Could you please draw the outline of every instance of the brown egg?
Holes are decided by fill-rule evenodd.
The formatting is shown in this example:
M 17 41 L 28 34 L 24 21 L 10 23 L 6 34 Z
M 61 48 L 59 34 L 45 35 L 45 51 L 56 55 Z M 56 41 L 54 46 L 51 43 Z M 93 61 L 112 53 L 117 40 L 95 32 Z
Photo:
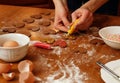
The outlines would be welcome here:
M 32 72 L 23 72 L 19 74 L 19 83 L 34 83 L 35 82 L 35 78 Z
M 15 41 L 13 40 L 8 40 L 10 41 L 7 41 L 3 43 L 3 47 L 16 47 L 20 45 Z
M 18 69 L 20 73 L 25 72 L 32 72 L 33 68 L 33 63 L 29 60 L 23 60 L 25 61 L 21 61 L 18 65 Z
M 3 78 L 9 81 L 9 80 L 13 80 L 15 76 L 15 73 L 13 72 L 9 72 L 11 73 L 2 73 Z
M 6 73 L 10 71 L 12 66 L 11 65 L 11 64 L 4 63 L 0 63 L 0 73 Z

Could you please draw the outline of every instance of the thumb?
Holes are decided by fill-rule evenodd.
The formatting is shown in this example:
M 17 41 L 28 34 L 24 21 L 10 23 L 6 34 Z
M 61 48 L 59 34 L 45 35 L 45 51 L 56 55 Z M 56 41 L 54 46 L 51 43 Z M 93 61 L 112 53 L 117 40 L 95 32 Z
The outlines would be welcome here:
M 74 22 L 77 18 L 75 15 L 72 15 L 72 22 Z

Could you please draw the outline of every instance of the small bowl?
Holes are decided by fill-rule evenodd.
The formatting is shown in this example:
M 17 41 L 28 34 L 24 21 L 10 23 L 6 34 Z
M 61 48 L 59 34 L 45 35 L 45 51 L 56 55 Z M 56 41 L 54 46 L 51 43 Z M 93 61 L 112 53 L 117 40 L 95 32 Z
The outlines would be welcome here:
M 0 35 L 0 47 L 1 45 L 0 50 L 0 59 L 7 62 L 13 62 L 18 61 L 25 57 L 27 53 L 28 47 L 30 41 L 29 37 L 23 34 L 13 33 L 9 33 L 11 34 L 6 34 Z M 3 43 L 9 40 L 14 40 L 15 41 L 20 45 L 16 47 L 2 47 Z
M 107 45 L 111 47 L 116 49 L 120 49 L 120 42 L 118 41 L 112 40 L 108 38 L 109 33 L 110 35 L 113 34 L 114 35 L 115 34 L 119 35 L 118 34 L 120 35 L 120 26 L 107 26 L 109 27 L 105 27 L 99 30 L 99 34 L 100 36 Z

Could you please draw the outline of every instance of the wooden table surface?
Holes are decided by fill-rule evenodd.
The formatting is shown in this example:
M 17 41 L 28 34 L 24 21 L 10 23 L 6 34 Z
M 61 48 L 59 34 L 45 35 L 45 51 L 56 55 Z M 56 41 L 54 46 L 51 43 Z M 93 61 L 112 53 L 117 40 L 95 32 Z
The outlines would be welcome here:
M 34 67 L 33 74 L 40 80 L 35 83 L 104 83 L 100 76 L 100 68 L 96 63 L 96 61 L 100 61 L 104 63 L 106 63 L 110 61 L 115 60 L 120 58 L 120 51 L 111 48 L 105 44 L 101 43 L 103 44 L 98 43 L 96 44 L 90 43 L 91 40 L 97 38 L 99 39 L 99 37 L 96 37 L 92 34 L 95 32 L 91 32 L 88 30 L 87 32 L 83 32 L 78 35 L 76 39 L 72 40 L 73 39 L 68 39 L 64 40 L 67 42 L 67 47 L 65 48 L 58 47 L 58 48 L 51 50 L 44 49 L 35 47 L 29 47 L 28 53 L 26 57 L 23 60 L 27 59 L 32 61 L 34 63 Z M 0 5 L 0 28 L 5 27 L 13 27 L 12 24 L 16 22 L 21 22 L 24 20 L 22 19 L 28 18 L 32 15 L 41 13 L 46 12 L 50 12 L 51 14 L 47 16 L 43 15 L 43 18 L 48 19 L 52 17 L 54 17 L 54 10 L 48 9 L 34 8 L 26 7 L 10 6 L 4 5 Z M 120 25 L 120 17 L 114 16 L 102 15 L 98 15 L 98 14 L 94 16 L 95 18 L 92 26 L 90 27 L 96 27 L 101 28 L 105 26 L 114 25 Z M 29 31 L 31 34 L 31 40 L 41 40 L 48 38 L 57 39 L 61 38 L 61 35 L 65 34 L 64 32 L 58 33 L 54 35 L 50 36 L 42 35 L 43 34 L 38 31 L 37 32 Z M 17 67 L 19 61 L 13 63 L 12 72 L 13 70 L 16 74 L 15 79 L 11 81 L 6 81 L 0 74 L 0 83 L 18 83 L 19 75 L 19 73 Z M 39 20 L 36 20 L 34 23 L 30 24 L 26 24 L 24 28 L 21 29 L 25 29 L 28 27 L 26 26 L 36 25 L 37 27 Z M 79 50 L 79 47 L 87 49 L 85 53 L 81 53 Z M 51 25 L 48 27 L 46 28 L 53 28 L 53 23 L 51 20 Z M 0 62 L 5 62 L 1 60 Z M 98 31 L 96 30 L 95 30 L 96 32 Z M 2 31 L 1 34 L 3 34 Z

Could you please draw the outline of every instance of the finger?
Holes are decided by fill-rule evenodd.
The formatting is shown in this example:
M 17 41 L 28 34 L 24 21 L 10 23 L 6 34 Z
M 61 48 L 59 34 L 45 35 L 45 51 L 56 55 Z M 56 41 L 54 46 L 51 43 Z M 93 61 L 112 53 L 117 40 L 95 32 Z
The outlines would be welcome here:
M 91 17 L 88 19 L 89 20 L 85 22 L 89 24 L 86 24 L 90 26 L 91 25 L 93 21 L 93 17 L 89 16 Z
M 90 22 L 90 19 L 93 19 L 92 13 L 90 14 L 89 15 L 85 21 L 84 23 L 86 23 Z
M 58 24 L 59 26 L 60 20 L 60 18 L 59 20 L 56 16 L 54 22 L 54 24 L 55 28 Z
M 92 23 L 93 22 L 93 18 L 91 17 L 90 16 L 88 20 L 87 18 L 87 21 L 83 24 L 78 25 L 77 28 L 82 31 L 85 30 L 87 30 Z
M 77 18 L 78 17 L 74 14 L 72 14 L 72 22 L 74 22 Z
M 81 17 L 81 13 L 74 12 L 74 14 L 73 12 L 71 18 L 72 16 L 72 22 L 73 22 L 80 17 Z
M 83 22 L 85 23 L 80 24 L 82 23 L 78 23 L 74 26 L 76 29 L 76 30 L 80 29 L 78 30 L 86 30 L 91 23 L 92 25 L 93 18 L 90 14 L 89 17 Z
M 57 26 L 56 27 L 56 28 L 62 31 L 67 32 L 68 30 L 69 29 L 64 26 L 60 25 L 59 25 Z
M 81 15 L 79 24 L 83 24 L 86 20 L 87 18 L 88 20 L 88 18 L 91 14 L 87 11 L 86 11 Z
M 70 25 L 70 24 L 67 18 L 66 17 L 62 18 L 62 20 L 65 27 L 66 25 L 66 27 Z
M 62 21 L 63 20 L 58 19 L 60 18 L 55 18 L 54 25 L 55 28 L 62 31 L 67 32 L 68 30 L 64 25 Z

